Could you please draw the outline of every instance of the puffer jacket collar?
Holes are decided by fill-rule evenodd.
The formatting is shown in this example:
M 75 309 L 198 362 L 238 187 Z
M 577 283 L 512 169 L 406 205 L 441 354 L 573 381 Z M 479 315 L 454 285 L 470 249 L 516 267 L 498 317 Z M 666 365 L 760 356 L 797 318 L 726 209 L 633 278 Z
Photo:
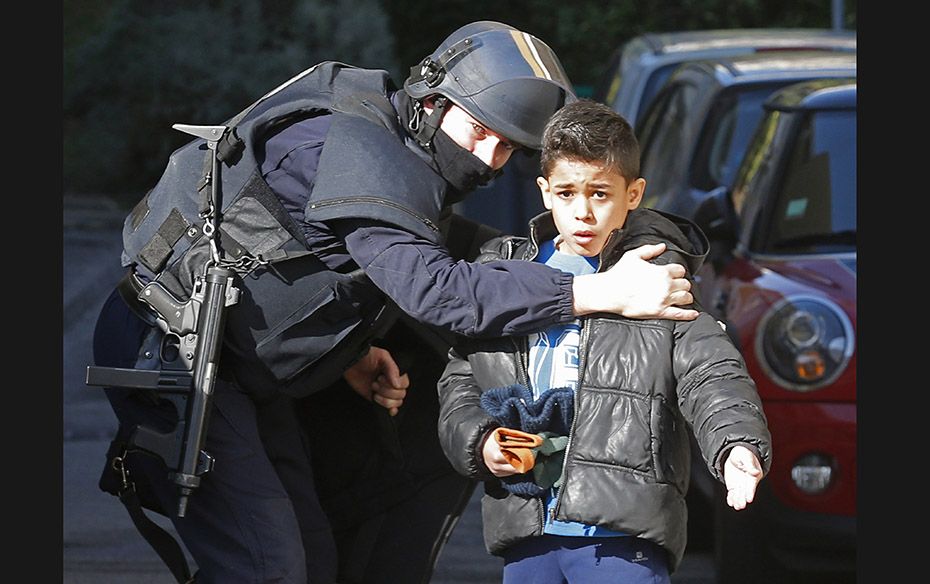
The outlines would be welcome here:
M 674 262 L 683 263 L 690 274 L 696 273 L 703 263 L 709 251 L 709 243 L 706 236 L 695 223 L 686 218 L 662 211 L 644 208 L 630 211 L 623 227 L 612 232 L 602 253 L 599 271 L 607 270 L 627 251 L 645 244 L 664 242 L 668 245 L 664 256 L 674 255 Z M 532 261 L 538 255 L 540 243 L 554 238 L 558 234 L 550 210 L 533 217 L 529 225 L 529 236 L 523 244 L 517 246 L 511 257 Z

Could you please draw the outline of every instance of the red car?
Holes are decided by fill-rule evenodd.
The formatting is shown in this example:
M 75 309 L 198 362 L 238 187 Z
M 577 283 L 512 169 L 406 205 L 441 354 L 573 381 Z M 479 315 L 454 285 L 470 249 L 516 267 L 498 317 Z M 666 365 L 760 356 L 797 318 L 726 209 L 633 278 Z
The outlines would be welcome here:
M 765 113 L 738 171 L 732 189 L 718 188 L 698 208 L 693 217 L 712 240 L 711 257 L 696 277 L 695 292 L 698 301 L 721 321 L 742 353 L 761 395 L 773 440 L 773 464 L 752 505 L 740 513 L 726 507 L 720 486 L 696 480 L 694 486 L 714 507 L 716 565 L 720 584 L 791 581 L 786 574 L 813 575 L 833 583 L 854 577 L 856 558 L 856 357 L 857 288 L 856 203 L 856 81 L 848 79 L 822 79 L 789 86 L 772 95 L 765 103 Z

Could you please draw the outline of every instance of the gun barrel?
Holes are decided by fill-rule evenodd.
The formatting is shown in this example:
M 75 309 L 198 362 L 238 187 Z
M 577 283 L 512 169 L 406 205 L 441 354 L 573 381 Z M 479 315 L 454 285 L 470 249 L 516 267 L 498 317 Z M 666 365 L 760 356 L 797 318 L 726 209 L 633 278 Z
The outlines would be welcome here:
M 231 285 L 233 270 L 212 265 L 205 274 L 204 295 L 199 313 L 198 328 L 200 342 L 194 361 L 194 380 L 192 394 L 188 404 L 189 412 L 179 468 L 175 474 L 174 481 L 182 490 L 178 511 L 179 517 L 183 517 L 188 497 L 199 484 L 200 480 L 198 469 L 201 450 L 207 430 L 212 396 L 215 385 L 225 324 L 227 290 Z

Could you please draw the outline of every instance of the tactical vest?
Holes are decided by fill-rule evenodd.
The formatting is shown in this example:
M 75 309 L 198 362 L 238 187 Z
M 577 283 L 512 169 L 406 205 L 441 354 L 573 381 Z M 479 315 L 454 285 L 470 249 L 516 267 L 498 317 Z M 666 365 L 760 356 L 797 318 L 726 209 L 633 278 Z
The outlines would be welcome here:
M 257 151 L 266 136 L 277 128 L 314 115 L 333 113 L 307 210 L 309 221 L 353 216 L 388 221 L 437 243 L 441 239 L 439 220 L 447 183 L 423 160 L 404 145 L 404 135 L 388 96 L 391 81 L 385 71 L 361 69 L 335 62 L 323 62 L 303 72 L 224 123 L 231 130 L 216 150 L 223 153 L 218 241 L 227 259 L 240 262 L 243 294 L 229 313 L 226 328 L 225 362 L 244 386 L 254 391 L 281 390 L 296 396 L 305 395 L 336 379 L 344 367 L 362 351 L 384 318 L 385 296 L 361 273 L 341 274 L 329 270 L 309 252 L 302 235 L 262 176 Z M 156 279 L 183 301 L 191 296 L 195 276 L 201 273 L 211 254 L 202 219 L 212 153 L 203 139 L 197 139 L 173 152 L 159 182 L 135 207 L 124 223 L 122 262 L 147 279 Z M 308 368 L 328 354 L 326 371 Z
M 400 191 L 421 192 L 420 201 L 433 200 L 425 214 L 436 217 L 441 206 L 441 194 L 436 205 L 436 188 L 443 189 L 439 175 L 427 172 L 418 178 L 411 168 L 429 169 L 422 162 L 414 165 L 397 164 L 396 156 L 416 157 L 412 152 L 397 149 L 396 115 L 386 95 L 390 80 L 385 71 L 361 69 L 335 62 L 325 62 L 309 68 L 223 124 L 231 128 L 225 147 L 233 153 L 222 167 L 222 192 L 220 240 L 224 250 L 233 260 L 248 254 L 274 260 L 280 258 L 285 251 L 305 248 L 302 237 L 261 176 L 255 147 L 274 128 L 322 112 L 343 113 L 334 124 L 351 127 L 355 135 L 340 139 L 340 129 L 331 132 L 336 138 L 331 146 L 328 138 L 316 183 L 328 186 L 330 199 L 355 192 L 382 199 Z M 138 272 L 147 279 L 157 278 L 176 295 L 186 298 L 191 294 L 192 278 L 209 254 L 200 216 L 208 189 L 204 176 L 209 172 L 210 155 L 205 140 L 197 139 L 174 151 L 159 182 L 135 207 L 124 222 L 122 265 L 135 265 Z M 337 216 L 371 216 L 371 209 L 357 209 L 352 213 L 330 212 L 322 219 Z M 416 225 L 417 233 L 435 236 L 436 230 Z M 359 151 L 369 135 L 380 143 Z M 402 211 L 395 217 L 403 227 L 411 228 Z M 354 187 L 353 181 L 363 182 L 361 190 Z M 341 161 L 348 154 L 356 160 Z M 397 178 L 404 182 L 392 186 Z

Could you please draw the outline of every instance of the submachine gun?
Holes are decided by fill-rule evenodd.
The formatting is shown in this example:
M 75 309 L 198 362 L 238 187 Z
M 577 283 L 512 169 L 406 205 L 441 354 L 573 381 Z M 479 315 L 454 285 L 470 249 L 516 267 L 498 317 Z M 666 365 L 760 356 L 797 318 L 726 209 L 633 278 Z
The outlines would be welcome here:
M 87 366 L 86 385 L 120 389 L 150 389 L 173 404 L 177 411 L 178 422 L 173 431 L 162 433 L 145 426 L 136 426 L 130 436 L 128 448 L 137 448 L 159 456 L 170 470 L 172 479 L 179 489 L 177 516 L 184 518 L 189 498 L 200 484 L 201 476 L 212 470 L 214 459 L 203 448 L 209 420 L 225 325 L 226 309 L 239 301 L 239 290 L 233 283 L 235 264 L 223 260 L 221 247 L 217 244 L 217 230 L 220 218 L 220 177 L 221 159 L 216 147 L 229 130 L 226 126 L 198 126 L 175 124 L 173 128 L 206 140 L 212 162 L 206 178 L 210 185 L 209 197 L 202 202 L 201 216 L 204 220 L 203 233 L 209 240 L 210 258 L 205 261 L 203 272 L 195 277 L 192 295 L 186 302 L 179 299 L 155 279 L 142 287 L 137 298 L 154 312 L 156 323 L 163 333 L 158 351 L 160 369 L 152 370 Z

